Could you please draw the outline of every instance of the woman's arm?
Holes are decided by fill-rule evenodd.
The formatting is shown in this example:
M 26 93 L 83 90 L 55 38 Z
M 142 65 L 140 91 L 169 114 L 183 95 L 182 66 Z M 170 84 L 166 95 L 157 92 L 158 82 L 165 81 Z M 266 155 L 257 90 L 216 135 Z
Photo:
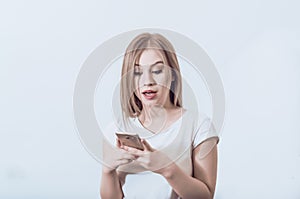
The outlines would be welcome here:
M 123 150 L 120 142 L 117 138 L 117 150 L 112 150 L 111 146 L 106 142 L 103 142 L 103 159 L 106 164 L 110 165 L 111 166 L 107 166 L 103 164 L 102 169 L 102 175 L 100 191 L 100 195 L 102 199 L 122 199 L 124 196 L 122 189 L 122 185 L 123 185 L 125 181 L 125 177 L 127 173 L 119 171 L 118 168 L 119 166 L 129 164 L 134 158 L 135 160 L 135 156 L 130 154 L 124 150 Z
M 139 157 L 135 160 L 146 169 L 164 176 L 169 183 L 172 187 L 175 192 L 181 197 L 185 199 L 212 199 L 213 197 L 215 188 L 217 171 L 217 139 L 212 138 L 205 141 L 200 144 L 194 149 L 192 154 L 193 166 L 193 177 L 188 175 L 174 162 L 168 166 L 163 168 L 161 166 L 167 161 L 171 161 L 166 155 L 152 148 L 147 141 L 143 139 L 142 141 L 145 150 L 143 151 L 130 147 L 124 146 L 124 149 L 134 155 Z
M 174 191 L 181 197 L 185 199 L 213 199 L 215 189 L 217 172 L 217 148 L 216 139 L 209 139 L 197 146 L 193 151 L 193 156 L 192 154 L 193 162 L 193 169 L 194 177 L 188 175 L 184 172 L 174 163 L 167 167 L 163 169 L 162 174 L 173 188 Z
M 119 177 L 119 176 L 116 170 L 112 170 L 114 171 L 106 172 L 102 171 L 102 175 L 100 191 L 101 199 L 122 199 L 123 197 L 123 192 L 121 187 L 122 187 Z

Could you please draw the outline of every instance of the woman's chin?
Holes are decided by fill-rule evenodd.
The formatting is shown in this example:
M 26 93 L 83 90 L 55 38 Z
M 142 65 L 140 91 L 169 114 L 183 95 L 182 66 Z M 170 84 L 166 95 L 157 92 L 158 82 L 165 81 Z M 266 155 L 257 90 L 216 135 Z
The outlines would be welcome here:
M 161 107 L 162 105 L 161 104 L 156 101 L 158 100 L 143 100 L 142 102 L 143 106 L 150 107 Z
M 152 102 L 146 101 L 141 102 L 143 103 L 143 106 L 150 107 L 158 106 L 160 104 L 155 103 L 157 102 L 150 101 Z

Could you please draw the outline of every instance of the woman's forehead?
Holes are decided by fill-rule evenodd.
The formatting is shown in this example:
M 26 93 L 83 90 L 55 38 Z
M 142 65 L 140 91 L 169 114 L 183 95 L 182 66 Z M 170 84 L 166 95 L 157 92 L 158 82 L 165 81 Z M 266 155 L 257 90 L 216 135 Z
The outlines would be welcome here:
M 164 58 L 162 54 L 159 50 L 151 49 L 147 49 L 142 52 L 139 58 L 139 59 L 135 65 L 141 66 L 146 65 L 153 65 L 157 63 L 164 63 Z

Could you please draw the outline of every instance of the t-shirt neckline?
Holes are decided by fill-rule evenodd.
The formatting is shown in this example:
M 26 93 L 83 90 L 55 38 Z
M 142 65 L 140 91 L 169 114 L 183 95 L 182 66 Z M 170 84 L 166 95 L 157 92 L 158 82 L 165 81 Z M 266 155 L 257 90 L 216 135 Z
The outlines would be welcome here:
M 135 121 L 137 121 L 138 125 L 142 128 L 144 129 L 152 135 L 154 136 L 157 135 L 161 134 L 165 132 L 167 132 L 177 124 L 181 121 L 182 121 L 182 120 L 184 116 L 187 111 L 188 110 L 184 109 L 183 114 L 175 121 L 169 126 L 161 131 L 160 131 L 157 133 L 152 132 L 152 131 L 147 128 L 143 126 L 138 117 L 135 118 Z

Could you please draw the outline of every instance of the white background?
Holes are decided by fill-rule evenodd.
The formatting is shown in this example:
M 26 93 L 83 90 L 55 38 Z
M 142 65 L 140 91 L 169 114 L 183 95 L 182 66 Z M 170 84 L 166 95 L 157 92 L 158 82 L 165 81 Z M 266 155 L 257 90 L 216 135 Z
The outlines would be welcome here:
M 106 40 L 120 33 L 135 29 L 148 27 L 169 29 L 188 36 L 204 48 L 215 64 L 223 80 L 226 94 L 226 118 L 219 146 L 219 170 L 216 194 L 215 199 L 265 199 L 300 198 L 300 55 L 300 33 L 299 12 L 300 4 L 296 1 L 268 1 L 264 0 L 240 1 L 145 1 L 137 0 L 115 1 L 32 1 L 13 0 L 0 2 L 0 154 L 0 198 L 20 198 L 24 199 L 47 198 L 99 198 L 101 167 L 85 150 L 81 144 L 73 121 L 72 98 L 75 81 L 81 65 L 92 50 Z

